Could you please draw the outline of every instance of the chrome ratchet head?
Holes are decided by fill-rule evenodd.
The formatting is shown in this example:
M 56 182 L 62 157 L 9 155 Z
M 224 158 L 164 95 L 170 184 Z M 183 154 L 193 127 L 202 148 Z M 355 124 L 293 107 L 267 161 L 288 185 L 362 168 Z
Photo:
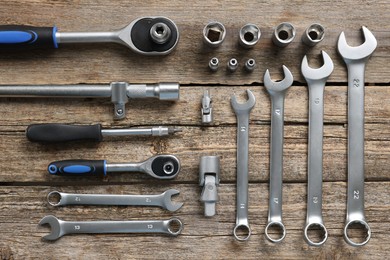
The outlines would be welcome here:
M 41 219 L 39 223 L 39 226 L 48 225 L 50 226 L 51 232 L 50 234 L 43 237 L 43 239 L 48 240 L 56 240 L 64 235 L 63 231 L 61 229 L 60 220 L 56 218 L 56 217 L 52 215 L 48 215 Z
M 323 59 L 323 65 L 319 68 L 315 69 L 311 68 L 308 64 L 307 56 L 305 55 L 303 58 L 301 66 L 301 71 L 307 82 L 311 81 L 315 81 L 322 80 L 325 82 L 331 74 L 333 72 L 334 66 L 333 62 L 329 55 L 324 51 L 321 51 L 321 52 Z
M 175 205 L 172 201 L 172 196 L 174 196 L 179 194 L 181 193 L 177 190 L 173 189 L 169 189 L 162 194 L 163 198 L 164 207 L 168 210 L 172 212 L 176 211 L 182 207 L 184 203 L 175 203 Z
M 238 103 L 237 100 L 236 96 L 234 95 L 231 96 L 231 105 L 233 109 L 237 115 L 244 112 L 244 113 L 248 113 L 248 111 L 251 111 L 255 105 L 255 97 L 253 93 L 249 90 L 246 90 L 248 98 L 248 100 L 244 103 Z
M 364 26 L 362 26 L 362 29 L 365 40 L 365 42 L 359 46 L 354 47 L 350 46 L 347 44 L 344 32 L 341 32 L 341 33 L 338 40 L 338 51 L 343 58 L 346 63 L 348 63 L 359 60 L 363 60 L 369 58 L 376 48 L 377 46 L 377 41 L 374 35 Z
M 133 21 L 127 26 L 117 32 L 119 38 L 118 43 L 126 46 L 138 53 L 144 55 L 166 55 L 172 52 L 175 48 L 179 40 L 179 32 L 178 28 L 174 22 L 168 18 L 164 17 L 143 17 Z
M 271 80 L 270 74 L 268 68 L 266 71 L 264 75 L 264 85 L 271 96 L 275 93 L 282 92 L 286 91 L 292 84 L 293 82 L 293 76 L 289 69 L 284 65 L 283 64 L 284 78 L 282 81 L 276 82 Z
M 178 158 L 172 155 L 157 155 L 152 157 L 141 163 L 141 171 L 153 177 L 159 179 L 172 179 L 176 177 L 180 170 L 180 162 Z

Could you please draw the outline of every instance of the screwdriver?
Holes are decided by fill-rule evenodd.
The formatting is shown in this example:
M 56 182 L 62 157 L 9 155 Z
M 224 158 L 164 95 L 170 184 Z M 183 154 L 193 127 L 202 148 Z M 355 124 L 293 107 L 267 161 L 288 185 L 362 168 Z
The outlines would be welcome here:
M 87 140 L 101 142 L 105 136 L 165 136 L 173 134 L 177 132 L 181 132 L 183 130 L 169 126 L 160 126 L 145 128 L 136 128 L 114 129 L 102 129 L 101 124 L 89 125 L 72 125 L 53 123 L 48 124 L 33 124 L 29 126 L 26 131 L 26 135 L 29 141 L 34 142 L 41 142 L 50 143 L 74 141 Z

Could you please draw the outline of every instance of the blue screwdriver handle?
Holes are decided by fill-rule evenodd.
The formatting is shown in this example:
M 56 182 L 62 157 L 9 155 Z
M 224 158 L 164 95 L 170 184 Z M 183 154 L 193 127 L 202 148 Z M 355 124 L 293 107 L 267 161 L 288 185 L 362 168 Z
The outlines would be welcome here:
M 88 175 L 106 175 L 106 160 L 64 160 L 62 161 L 56 161 L 49 164 L 48 168 L 48 172 L 53 175 L 71 175 L 75 176 Z
M 40 48 L 41 49 L 52 49 L 58 48 L 58 45 L 56 37 L 57 27 L 39 27 L 20 25 L 0 25 L 0 50 L 20 50 Z

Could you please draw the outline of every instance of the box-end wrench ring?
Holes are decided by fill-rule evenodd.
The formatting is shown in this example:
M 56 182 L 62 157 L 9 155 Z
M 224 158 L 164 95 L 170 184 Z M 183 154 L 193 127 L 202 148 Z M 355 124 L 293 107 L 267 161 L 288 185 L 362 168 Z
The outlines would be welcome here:
M 270 172 L 270 185 L 269 206 L 268 223 L 265 229 L 265 236 L 272 242 L 277 243 L 282 241 L 286 234 L 286 229 L 282 221 L 282 194 L 283 162 L 283 149 L 284 127 L 284 104 L 285 94 L 293 82 L 293 76 L 287 67 L 283 65 L 283 69 L 285 78 L 281 81 L 277 82 L 272 81 L 270 75 L 268 68 L 264 75 L 264 85 L 271 98 L 271 141 Z M 268 232 L 271 227 L 276 227 L 283 232 L 278 238 L 271 237 Z
M 324 106 L 324 91 L 326 82 L 333 70 L 334 66 L 332 60 L 326 52 L 322 50 L 323 64 L 320 68 L 314 69 L 309 66 L 306 55 L 303 58 L 301 66 L 301 72 L 308 84 L 309 96 L 309 116 L 308 161 L 308 184 L 306 225 L 304 229 L 304 237 L 307 243 L 312 246 L 319 246 L 325 243 L 328 237 L 328 232 L 323 222 L 322 211 L 322 186 L 323 164 L 323 128 Z M 315 230 L 321 233 L 321 238 L 314 241 L 309 235 L 309 230 Z
M 64 221 L 59 219 L 52 215 L 48 215 L 41 219 L 38 226 L 49 225 L 51 229 L 51 233 L 42 238 L 46 240 L 56 240 L 65 235 L 72 234 L 103 234 L 126 233 L 158 233 L 176 236 L 182 232 L 183 224 L 178 218 L 173 218 L 166 220 L 153 220 L 131 221 Z
M 104 205 L 127 206 L 157 206 L 172 212 L 177 210 L 182 207 L 183 203 L 176 203 L 174 204 L 171 199 L 171 197 L 180 193 L 178 190 L 170 189 L 158 195 L 121 195 L 99 194 L 76 194 L 66 193 L 55 191 L 50 192 L 47 197 L 48 203 L 52 206 L 80 205 Z M 55 201 L 52 199 L 58 199 Z
M 338 50 L 347 66 L 348 72 L 348 182 L 347 209 L 346 224 L 344 230 L 344 237 L 347 243 L 353 246 L 363 246 L 368 242 L 371 236 L 371 230 L 365 219 L 364 208 L 364 99 L 365 67 L 366 63 L 378 45 L 375 37 L 364 25 L 362 28 L 365 41 L 362 45 L 356 47 L 352 47 L 347 44 L 344 32 L 340 34 L 338 42 Z M 367 231 L 367 234 L 364 240 L 360 242 L 355 242 L 348 236 L 348 231 L 354 223 Z
M 250 113 L 256 103 L 254 94 L 249 89 L 247 92 L 248 100 L 244 103 L 238 103 L 235 95 L 232 95 L 231 100 L 231 105 L 236 115 L 237 119 L 237 187 L 236 210 L 236 225 L 233 231 L 234 236 L 237 240 L 242 241 L 248 240 L 251 234 L 248 218 L 248 186 L 249 164 L 249 121 Z

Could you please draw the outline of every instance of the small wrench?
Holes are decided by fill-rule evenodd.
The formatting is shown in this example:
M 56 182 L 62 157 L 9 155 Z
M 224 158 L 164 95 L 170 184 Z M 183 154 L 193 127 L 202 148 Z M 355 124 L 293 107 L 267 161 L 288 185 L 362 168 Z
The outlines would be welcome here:
M 308 155 L 308 184 L 307 207 L 306 225 L 304 231 L 304 236 L 307 243 L 313 246 L 320 246 L 327 240 L 328 234 L 326 227 L 323 223 L 322 210 L 322 185 L 323 163 L 323 127 L 324 105 L 324 100 L 323 98 L 325 85 L 328 78 L 332 72 L 334 67 L 332 60 L 326 52 L 322 51 L 323 62 L 324 62 L 323 66 L 317 69 L 309 67 L 306 55 L 304 57 L 302 61 L 301 68 L 302 73 L 308 84 L 309 96 L 309 122 Z M 318 228 L 323 235 L 320 241 L 311 240 L 308 234 L 308 231 Z
M 48 203 L 52 206 L 80 205 L 95 205 L 138 206 L 157 206 L 170 211 L 176 211 L 182 207 L 183 203 L 179 203 L 175 204 L 172 202 L 171 197 L 180 193 L 178 190 L 170 189 L 158 195 L 116 195 L 94 194 L 76 194 L 64 193 L 56 191 L 53 191 L 48 194 L 47 199 Z M 59 201 L 53 202 L 53 198 L 58 198 Z
M 268 223 L 265 229 L 265 236 L 272 242 L 281 242 L 284 238 L 286 234 L 286 229 L 282 222 L 282 194 L 283 162 L 283 149 L 284 127 L 284 101 L 286 92 L 293 82 L 293 76 L 287 67 L 283 65 L 283 69 L 285 77 L 281 82 L 272 82 L 268 68 L 264 75 L 264 85 L 271 98 L 272 107 L 271 112 L 271 146 L 270 150 L 271 154 L 270 159 L 270 187 L 269 206 Z M 282 231 L 282 235 L 276 239 L 271 237 L 268 233 L 269 227 L 277 227 Z
M 344 237 L 347 243 L 353 246 L 363 246 L 368 242 L 371 236 L 371 230 L 365 219 L 364 208 L 364 99 L 365 67 L 366 63 L 376 48 L 377 44 L 376 38 L 364 25 L 362 28 L 365 39 L 365 42 L 361 45 L 356 47 L 352 47 L 347 44 L 344 32 L 340 34 L 338 42 L 338 50 L 347 66 L 348 72 L 348 187 L 346 224 L 344 228 Z M 367 235 L 363 242 L 355 242 L 349 237 L 348 232 L 352 225 L 357 225 L 367 231 Z
M 125 233 L 160 233 L 175 236 L 179 235 L 184 227 L 179 218 L 172 218 L 168 220 L 155 220 L 133 221 L 81 221 L 83 222 L 65 221 L 61 220 L 52 215 L 48 215 L 41 219 L 39 223 L 40 226 L 47 224 L 51 227 L 51 233 L 42 238 L 46 240 L 56 240 L 65 235 L 72 234 L 102 234 Z
M 145 173 L 154 178 L 159 179 L 171 179 L 177 176 L 180 170 L 180 161 L 174 155 L 156 155 L 142 162 L 136 163 L 123 163 L 109 164 L 104 160 L 72 160 L 56 161 L 49 164 L 48 168 L 48 172 L 53 175 L 72 175 L 76 176 L 83 175 L 105 175 L 109 172 L 138 172 Z
M 244 103 L 238 103 L 235 95 L 232 95 L 231 100 L 231 105 L 237 117 L 237 186 L 236 219 L 236 225 L 233 232 L 234 235 L 237 240 L 242 241 L 249 239 L 251 232 L 248 219 L 248 186 L 249 164 L 249 121 L 250 113 L 256 103 L 254 94 L 249 90 L 247 90 L 248 100 Z

